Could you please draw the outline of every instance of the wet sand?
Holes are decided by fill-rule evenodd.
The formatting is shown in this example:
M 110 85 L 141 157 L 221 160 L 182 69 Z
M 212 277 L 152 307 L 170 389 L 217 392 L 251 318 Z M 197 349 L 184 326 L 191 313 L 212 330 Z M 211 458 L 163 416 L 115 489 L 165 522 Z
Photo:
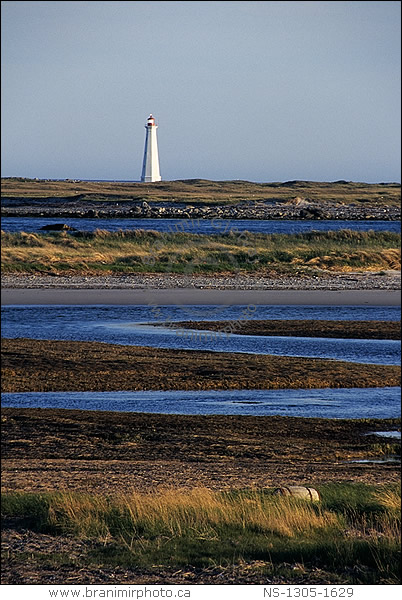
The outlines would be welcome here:
M 6 289 L 2 290 L 1 299 L 2 305 L 146 305 L 150 303 L 155 303 L 159 305 L 267 305 L 356 305 L 379 306 L 400 306 L 401 300 L 400 291 L 393 290 L 266 290 L 172 289 L 79 289 Z

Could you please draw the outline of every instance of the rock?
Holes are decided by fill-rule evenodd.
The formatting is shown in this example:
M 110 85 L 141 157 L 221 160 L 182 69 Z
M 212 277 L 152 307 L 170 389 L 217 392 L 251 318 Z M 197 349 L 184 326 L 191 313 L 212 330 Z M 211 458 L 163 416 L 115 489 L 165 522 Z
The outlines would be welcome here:
M 320 499 L 319 493 L 313 488 L 301 486 L 290 486 L 286 487 L 282 487 L 275 489 L 273 493 L 276 495 L 289 496 L 315 502 L 319 501 Z
M 86 211 L 85 216 L 85 217 L 90 218 L 95 218 L 99 217 L 98 211 L 92 210 L 94 209 L 90 209 Z
M 71 227 L 66 224 L 60 223 L 56 223 L 58 224 L 49 224 L 41 227 L 40 230 L 47 231 L 77 231 L 75 228 Z
M 142 212 L 140 207 L 136 206 L 129 210 L 129 214 L 132 215 L 137 216 L 141 215 Z
M 74 217 L 99 218 L 122 218 L 126 217 L 149 218 L 207 218 L 211 219 L 216 217 L 234 219 L 305 219 L 382 220 L 390 220 L 394 221 L 400 219 L 400 207 L 394 206 L 388 207 L 364 206 L 360 204 L 343 205 L 329 202 L 324 203 L 298 197 L 286 203 L 271 203 L 267 205 L 251 205 L 245 202 L 232 206 L 198 206 L 186 205 L 185 207 L 172 205 L 156 206 L 145 201 L 140 204 L 125 203 L 123 204 L 99 203 L 95 209 L 86 202 L 53 206 L 37 206 L 33 203 L 20 206 L 3 206 L 1 212 L 3 217 L 34 217 L 39 216 L 66 219 Z

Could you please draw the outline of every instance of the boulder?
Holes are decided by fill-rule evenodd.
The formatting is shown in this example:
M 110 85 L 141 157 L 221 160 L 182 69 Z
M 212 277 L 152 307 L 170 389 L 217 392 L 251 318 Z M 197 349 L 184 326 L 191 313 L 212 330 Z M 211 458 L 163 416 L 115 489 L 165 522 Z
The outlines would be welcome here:
M 77 231 L 76 229 L 66 224 L 62 223 L 57 223 L 55 224 L 49 224 L 41 227 L 40 230 L 43 231 Z
M 290 486 L 286 487 L 282 487 L 275 489 L 273 493 L 276 495 L 289 496 L 300 499 L 304 499 L 310 501 L 316 502 L 320 500 L 319 492 L 313 488 L 301 486 Z

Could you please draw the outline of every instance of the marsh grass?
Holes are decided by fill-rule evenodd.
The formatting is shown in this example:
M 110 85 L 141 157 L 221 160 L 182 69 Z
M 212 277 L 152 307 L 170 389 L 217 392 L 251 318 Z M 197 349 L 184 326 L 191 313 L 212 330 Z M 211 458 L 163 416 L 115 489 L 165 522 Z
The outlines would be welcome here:
M 111 232 L 98 230 L 94 232 L 56 233 L 16 233 L 2 232 L 2 265 L 5 272 L 36 272 L 117 273 L 165 272 L 182 273 L 256 272 L 308 272 L 320 270 L 333 271 L 396 269 L 400 267 L 400 235 L 392 232 L 359 232 L 348 230 L 321 232 L 315 231 L 299 234 L 256 234 L 247 232 L 237 235 L 232 232 L 227 234 L 205 235 L 190 233 L 164 233 L 140 230 Z
M 228 492 L 213 492 L 204 488 L 189 490 L 170 489 L 149 493 L 130 493 L 108 497 L 69 493 L 29 494 L 4 494 L 2 502 L 3 516 L 17 518 L 33 529 L 59 535 L 71 535 L 83 539 L 95 539 L 100 543 L 87 554 L 86 561 L 105 564 L 148 567 L 153 565 L 206 567 L 214 564 L 227 565 L 261 560 L 267 571 L 274 572 L 277 565 L 286 562 L 326 569 L 345 578 L 356 583 L 398 582 L 400 530 L 400 493 L 397 486 L 388 485 L 380 489 L 365 485 L 347 484 L 330 484 L 319 488 L 322 500 L 316 503 L 273 495 L 271 490 L 244 490 Z

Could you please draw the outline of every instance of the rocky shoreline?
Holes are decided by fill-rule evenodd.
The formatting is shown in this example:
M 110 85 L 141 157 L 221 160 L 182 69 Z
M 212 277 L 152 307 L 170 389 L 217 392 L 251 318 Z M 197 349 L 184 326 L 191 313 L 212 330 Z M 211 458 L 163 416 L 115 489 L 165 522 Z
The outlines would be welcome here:
M 399 290 L 401 286 L 401 276 L 400 271 L 390 271 L 355 273 L 337 273 L 321 272 L 317 275 L 305 276 L 271 276 L 233 274 L 209 276 L 199 275 L 159 274 L 137 274 L 105 276 L 52 275 L 10 274 L 3 274 L 1 280 L 2 289 L 131 289 L 135 290 L 148 289 L 206 289 L 229 290 L 378 290 Z
M 319 202 L 297 197 L 285 202 L 260 201 L 256 202 L 242 202 L 235 205 L 213 205 L 164 202 L 117 200 L 108 201 L 61 198 L 46 198 L 38 200 L 10 197 L 2 197 L 2 206 L 1 213 L 3 217 L 54 217 L 61 218 L 159 218 L 253 220 L 301 220 L 384 220 L 395 221 L 401 218 L 400 206 L 375 205 L 371 204 L 365 205 L 355 203 Z

